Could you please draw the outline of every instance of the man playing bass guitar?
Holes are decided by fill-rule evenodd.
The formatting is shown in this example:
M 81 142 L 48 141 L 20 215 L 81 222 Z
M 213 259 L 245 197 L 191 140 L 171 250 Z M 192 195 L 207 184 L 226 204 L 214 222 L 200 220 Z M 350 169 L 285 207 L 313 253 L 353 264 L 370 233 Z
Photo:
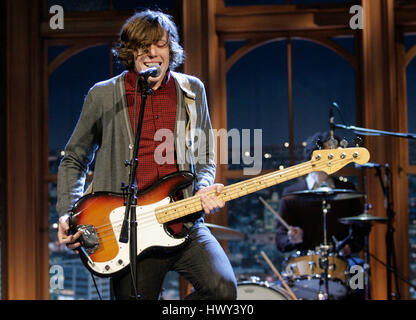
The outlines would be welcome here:
M 127 70 L 113 78 L 96 84 L 89 90 L 77 125 L 65 149 L 65 154 L 58 170 L 58 198 L 57 209 L 61 216 L 59 220 L 58 240 L 69 248 L 76 250 L 80 248 L 79 238 L 83 236 L 81 231 L 70 234 L 69 212 L 84 193 L 85 177 L 91 163 L 95 158 L 93 192 L 105 192 L 120 193 L 121 184 L 128 181 L 129 169 L 125 165 L 125 160 L 131 159 L 141 100 L 140 89 L 136 87 L 136 80 L 150 67 L 157 67 L 159 73 L 147 77 L 152 93 L 148 97 L 143 117 L 143 125 L 139 148 L 136 181 L 139 192 L 148 189 L 164 176 L 184 171 L 192 172 L 195 177 L 190 185 L 181 192 L 184 198 L 201 194 L 202 211 L 170 223 L 169 230 L 173 236 L 188 234 L 188 240 L 184 245 L 174 249 L 150 253 L 139 257 L 137 261 L 138 293 L 141 299 L 158 299 L 166 272 L 173 270 L 184 276 L 193 285 L 194 290 L 186 299 L 236 299 L 236 280 L 230 263 L 221 246 L 204 224 L 203 213 L 210 214 L 224 206 L 224 202 L 215 195 L 222 193 L 223 185 L 214 183 L 216 168 L 214 160 L 214 145 L 196 140 L 189 128 L 201 130 L 207 137 L 212 133 L 204 86 L 199 79 L 172 71 L 183 62 L 184 53 L 179 41 L 177 29 L 171 17 L 159 11 L 146 10 L 138 13 L 128 19 L 122 28 L 119 41 L 113 51 L 118 60 Z M 131 295 L 131 277 L 129 271 L 111 277 L 111 288 L 114 299 L 129 299 Z M 161 130 L 169 130 L 174 138 L 160 142 L 155 140 L 155 134 Z M 164 148 L 162 156 L 157 158 L 162 143 Z M 161 158 L 173 160 L 162 162 Z M 204 195 L 214 190 L 215 194 Z

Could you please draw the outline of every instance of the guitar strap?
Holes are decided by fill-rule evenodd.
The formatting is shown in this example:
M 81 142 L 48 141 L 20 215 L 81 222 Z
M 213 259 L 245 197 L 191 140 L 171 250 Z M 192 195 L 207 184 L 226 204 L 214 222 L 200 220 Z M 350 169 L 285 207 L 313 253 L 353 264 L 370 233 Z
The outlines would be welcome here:
M 187 112 L 189 119 L 188 123 L 187 123 L 185 131 L 185 135 L 187 143 L 185 144 L 188 149 L 193 153 L 195 148 L 194 139 L 196 132 L 197 115 L 196 108 L 196 97 L 195 93 L 191 90 L 189 82 L 187 76 L 181 73 L 173 72 L 171 70 L 171 73 L 177 81 L 184 93 L 184 100 L 185 108 Z

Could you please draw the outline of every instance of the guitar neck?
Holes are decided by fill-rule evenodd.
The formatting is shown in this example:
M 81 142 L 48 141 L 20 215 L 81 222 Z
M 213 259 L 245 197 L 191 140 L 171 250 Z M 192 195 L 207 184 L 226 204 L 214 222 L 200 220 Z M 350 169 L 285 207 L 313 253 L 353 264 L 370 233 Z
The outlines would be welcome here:
M 222 193 L 216 196 L 225 202 L 227 202 L 278 184 L 307 174 L 318 169 L 309 161 L 304 163 L 270 173 L 243 181 L 224 187 Z M 194 196 L 166 205 L 156 209 L 156 217 L 159 223 L 163 224 L 191 214 L 202 210 L 202 206 L 200 196 Z M 206 195 L 215 194 L 215 190 L 207 193 Z

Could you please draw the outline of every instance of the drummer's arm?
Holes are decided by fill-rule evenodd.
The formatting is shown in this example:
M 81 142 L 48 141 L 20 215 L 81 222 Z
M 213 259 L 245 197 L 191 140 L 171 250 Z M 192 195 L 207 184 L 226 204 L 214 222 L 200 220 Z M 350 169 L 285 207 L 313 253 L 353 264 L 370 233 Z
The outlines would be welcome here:
M 284 226 L 279 223 L 279 224 L 276 229 L 276 235 L 275 240 L 276 248 L 281 252 L 288 252 L 293 250 L 296 249 L 296 244 L 292 243 L 289 239 L 287 230 Z
M 298 243 L 293 243 L 289 237 L 289 233 L 288 230 L 282 223 L 278 222 L 276 229 L 276 233 L 275 242 L 277 249 L 282 252 L 287 252 L 296 249 Z M 288 205 L 286 200 L 282 199 L 279 205 L 279 211 L 278 211 L 281 216 L 289 225 L 292 221 L 291 216 L 291 211 Z

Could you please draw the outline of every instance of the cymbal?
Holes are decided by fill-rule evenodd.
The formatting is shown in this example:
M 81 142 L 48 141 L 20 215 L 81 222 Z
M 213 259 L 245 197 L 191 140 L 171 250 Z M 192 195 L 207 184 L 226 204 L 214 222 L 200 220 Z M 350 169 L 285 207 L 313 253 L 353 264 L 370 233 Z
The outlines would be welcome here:
M 311 190 L 303 190 L 291 193 L 284 196 L 284 198 L 289 197 L 293 197 L 293 196 L 301 198 L 302 200 L 311 201 L 317 201 L 328 200 L 335 201 L 355 199 L 362 198 L 366 194 L 350 189 L 333 189 L 326 187 L 322 187 L 317 189 Z
M 224 226 L 207 223 L 204 224 L 211 230 L 211 232 L 217 240 L 240 240 L 245 238 L 245 234 L 242 233 L 238 231 Z
M 386 223 L 388 220 L 388 218 L 375 216 L 370 215 L 366 213 L 363 213 L 363 214 L 356 216 L 346 217 L 338 219 L 339 222 L 345 224 L 350 224 L 368 222 L 375 222 Z

